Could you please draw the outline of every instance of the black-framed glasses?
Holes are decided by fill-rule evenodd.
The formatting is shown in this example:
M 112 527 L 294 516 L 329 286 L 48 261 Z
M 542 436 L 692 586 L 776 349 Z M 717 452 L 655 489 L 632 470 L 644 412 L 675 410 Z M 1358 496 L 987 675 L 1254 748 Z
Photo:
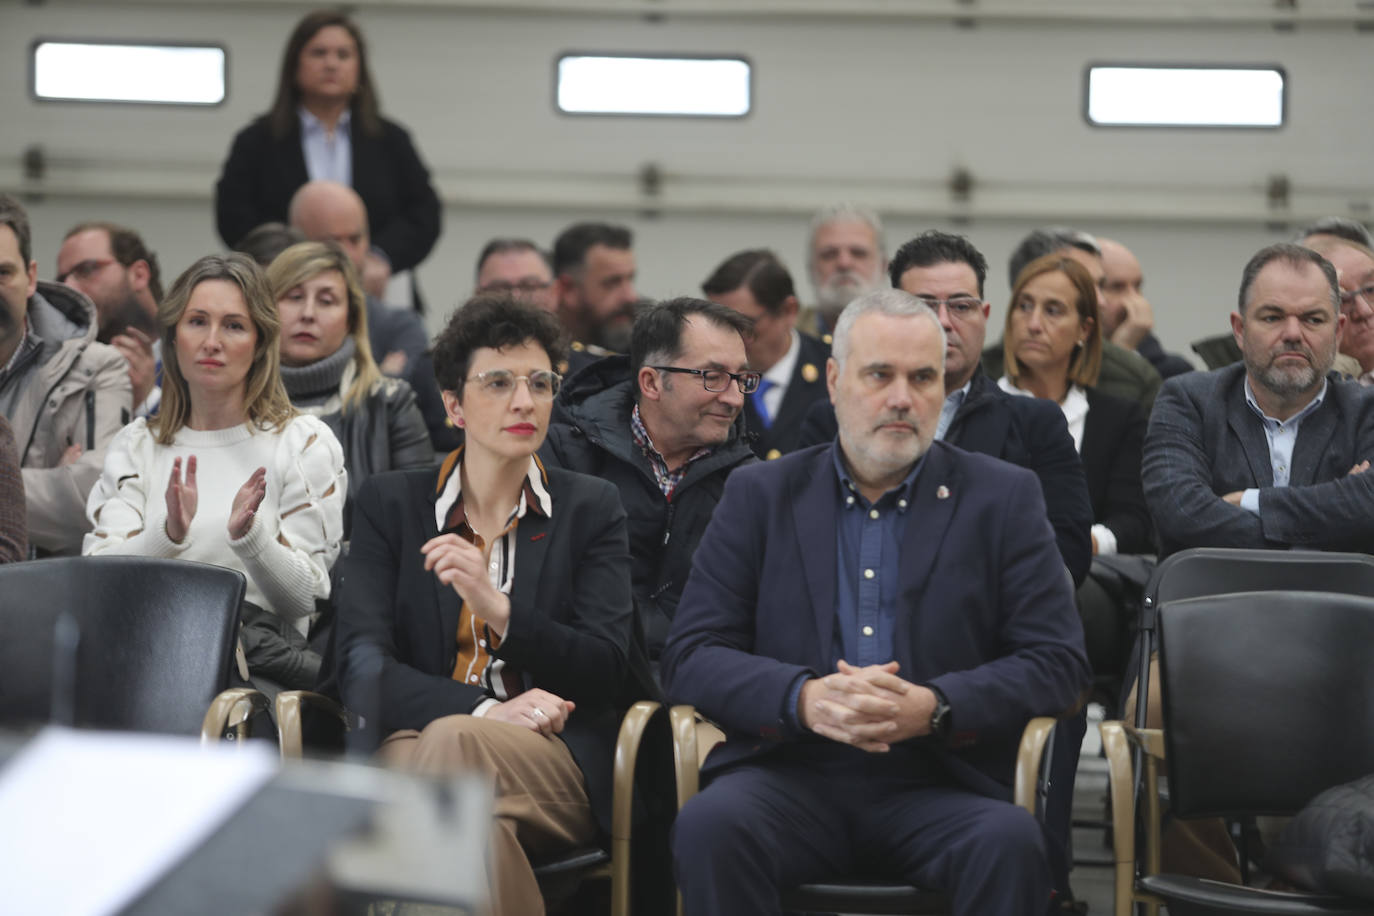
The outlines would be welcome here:
M 982 300 L 972 296 L 962 295 L 943 299 L 927 296 L 917 296 L 922 302 L 938 313 L 940 306 L 945 306 L 952 317 L 959 318 L 971 317 L 975 312 L 981 311 L 983 304 Z
M 523 380 L 527 385 L 532 398 L 538 400 L 551 400 L 557 393 L 562 383 L 562 376 L 555 372 L 547 370 L 537 370 L 526 375 L 518 375 L 508 369 L 494 369 L 478 373 L 467 380 L 477 383 L 484 394 L 495 398 L 510 397 L 514 392 L 518 383 Z
M 736 382 L 742 394 L 751 394 L 757 390 L 762 377 L 761 373 L 748 371 L 736 373 L 732 373 L 722 369 L 710 369 L 706 370 L 667 366 L 650 366 L 657 371 L 674 372 L 699 376 L 706 391 L 716 393 L 725 391 L 731 379 Z

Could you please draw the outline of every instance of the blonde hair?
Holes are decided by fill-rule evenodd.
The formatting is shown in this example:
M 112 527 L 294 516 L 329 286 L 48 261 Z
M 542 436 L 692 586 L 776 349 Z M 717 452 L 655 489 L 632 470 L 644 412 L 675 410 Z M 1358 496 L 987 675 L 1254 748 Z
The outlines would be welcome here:
M 266 276 L 274 303 L 279 301 L 292 289 L 325 272 L 336 271 L 342 276 L 346 290 L 349 333 L 355 344 L 353 379 L 342 396 L 344 412 L 360 407 L 376 385 L 382 381 L 382 375 L 371 352 L 367 321 L 366 299 L 351 260 L 341 247 L 333 242 L 303 242 L 291 246 L 278 255 L 267 269 Z
M 162 398 L 158 414 L 148 422 L 159 444 L 171 444 L 177 432 L 188 423 L 192 407 L 189 387 L 179 365 L 176 347 L 177 328 L 195 288 L 204 281 L 219 280 L 234 284 L 241 293 L 257 335 L 251 364 L 244 382 L 244 400 L 246 417 L 256 428 L 281 430 L 298 413 L 291 404 L 281 380 L 279 348 L 280 321 L 261 269 L 248 256 L 235 253 L 227 255 L 207 255 L 197 260 L 178 277 L 157 310 L 157 321 L 162 330 L 162 355 L 163 365 Z
M 1010 333 L 1012 316 L 1022 292 L 1032 279 L 1048 273 L 1057 272 L 1064 273 L 1075 291 L 1075 307 L 1081 325 L 1085 320 L 1091 324 L 1083 342 L 1071 356 L 1067 372 L 1067 379 L 1070 384 L 1091 387 L 1097 383 L 1101 366 L 1103 345 L 1097 303 L 1097 289 L 1090 274 L 1077 260 L 1055 253 L 1034 259 L 1022 269 L 1016 278 L 1007 312 L 1003 336 L 1004 370 L 1013 383 L 1018 383 L 1021 373 L 1021 367 L 1014 354 Z

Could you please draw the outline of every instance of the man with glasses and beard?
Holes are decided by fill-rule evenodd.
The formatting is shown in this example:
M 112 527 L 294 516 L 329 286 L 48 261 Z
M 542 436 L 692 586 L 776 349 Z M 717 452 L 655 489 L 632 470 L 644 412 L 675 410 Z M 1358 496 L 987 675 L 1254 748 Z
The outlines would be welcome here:
M 155 314 L 163 293 L 158 259 L 135 230 L 109 222 L 92 221 L 79 224 L 68 231 L 58 252 L 56 281 L 85 294 L 96 307 L 98 322 L 97 340 L 115 347 L 128 361 L 136 417 L 155 415 L 160 400 L 161 348 Z
M 656 660 L 665 640 L 698 543 L 723 490 L 726 477 L 739 466 L 756 460 L 744 434 L 743 407 L 745 398 L 759 387 L 760 374 L 749 366 L 745 344 L 749 321 L 725 306 L 694 298 L 677 298 L 646 309 L 634 323 L 629 356 L 604 357 L 567 381 L 556 402 L 549 436 L 540 454 L 548 464 L 607 479 L 616 485 L 628 516 L 633 588 L 638 614 L 645 628 L 650 658 Z
M 1244 268 L 1237 310 L 1229 319 L 1244 362 L 1206 373 L 1190 373 L 1167 380 L 1156 402 L 1144 445 L 1142 472 L 1145 495 L 1161 538 L 1163 556 L 1188 547 L 1302 548 L 1369 552 L 1374 549 L 1374 475 L 1365 473 L 1374 454 L 1374 392 L 1330 372 L 1346 327 L 1336 269 L 1320 253 L 1292 244 L 1277 244 L 1260 250 Z

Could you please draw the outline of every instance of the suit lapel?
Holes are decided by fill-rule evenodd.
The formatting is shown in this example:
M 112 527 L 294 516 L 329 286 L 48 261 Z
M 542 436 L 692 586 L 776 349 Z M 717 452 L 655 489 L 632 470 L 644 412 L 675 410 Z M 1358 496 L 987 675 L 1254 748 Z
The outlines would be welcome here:
M 301 130 L 297 119 L 294 128 L 278 141 L 278 154 L 285 173 L 284 177 L 291 188 L 297 188 L 309 180 L 304 154 Z
M 1291 461 L 1290 485 L 1303 486 L 1315 483 L 1316 474 L 1323 463 L 1323 457 L 1329 454 L 1338 424 L 1337 417 L 1338 411 L 1334 401 L 1336 394 L 1334 383 L 1328 382 L 1327 392 L 1321 405 L 1301 422 Z
M 1244 457 L 1250 469 L 1252 478 L 1258 487 L 1268 487 L 1273 485 L 1272 466 L 1269 454 L 1268 442 L 1263 429 L 1262 421 L 1257 417 L 1245 398 L 1245 377 L 1242 373 L 1240 380 L 1231 394 L 1226 412 L 1228 425 L 1238 440 Z
M 511 596 L 512 604 L 534 608 L 539 607 L 536 599 L 550 539 L 551 520 L 530 509 L 520 520 L 516 529 L 515 570 Z
M 901 568 L 902 572 L 900 608 L 909 609 L 917 606 L 953 516 L 955 507 L 960 501 L 963 482 L 950 458 L 950 452 L 940 443 L 934 443 L 927 453 L 914 487 L 915 499 L 908 512 L 901 549 Z M 907 644 L 904 638 L 909 615 L 904 613 L 898 618 L 897 647 Z
M 812 462 L 810 475 L 797 481 L 791 494 L 799 549 L 798 554 L 807 583 L 820 649 L 819 657 L 823 666 L 828 666 L 831 658 L 835 615 L 836 587 L 835 581 L 837 509 L 836 491 L 838 484 L 834 475 L 831 449 L 820 449 Z
M 441 659 L 451 640 L 456 639 L 461 611 L 461 599 L 452 587 L 444 584 L 431 572 L 423 572 L 423 558 L 419 558 L 422 573 L 429 579 L 434 596 L 438 627 L 441 634 L 441 641 L 437 643 Z M 436 484 L 441 475 L 437 473 L 433 478 L 425 478 L 430 481 L 421 512 L 424 532 L 422 544 L 438 536 L 439 531 L 435 516 L 437 499 Z

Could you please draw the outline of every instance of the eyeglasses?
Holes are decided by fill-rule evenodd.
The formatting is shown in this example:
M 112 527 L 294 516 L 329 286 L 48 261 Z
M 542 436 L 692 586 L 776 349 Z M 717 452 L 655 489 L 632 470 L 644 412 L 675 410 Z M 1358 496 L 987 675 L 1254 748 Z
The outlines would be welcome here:
M 1362 299 L 1368 308 L 1374 309 L 1374 284 L 1370 284 L 1351 291 L 1340 291 L 1341 304 L 1342 310 L 1354 310 L 1356 297 Z
M 983 303 L 980 299 L 970 296 L 956 296 L 944 299 L 940 299 L 928 296 L 918 296 L 919 299 L 937 313 L 941 305 L 947 308 L 951 316 L 959 319 L 971 317 L 975 312 L 981 311 Z
M 534 279 L 523 279 L 517 282 L 497 281 L 486 284 L 478 288 L 478 292 L 500 294 L 532 294 L 548 289 L 553 283 Z
M 70 277 L 74 275 L 78 280 L 85 280 L 92 276 L 99 271 L 112 264 L 116 263 L 115 259 L 107 258 L 103 259 L 89 259 L 78 263 L 68 271 L 57 276 L 55 281 L 62 284 Z
M 731 379 L 736 382 L 741 393 L 750 394 L 758 390 L 762 375 L 756 372 L 747 372 L 733 373 L 719 369 L 706 370 L 666 366 L 650 366 L 658 371 L 690 374 L 699 376 L 706 391 L 717 394 L 726 390 Z
M 532 399 L 540 400 L 551 400 L 559 391 L 563 378 L 558 373 L 547 370 L 537 370 L 527 375 L 517 375 L 512 371 L 504 369 L 494 369 L 472 375 L 468 380 L 478 383 L 481 392 L 493 398 L 512 397 L 518 382 L 525 381 Z

